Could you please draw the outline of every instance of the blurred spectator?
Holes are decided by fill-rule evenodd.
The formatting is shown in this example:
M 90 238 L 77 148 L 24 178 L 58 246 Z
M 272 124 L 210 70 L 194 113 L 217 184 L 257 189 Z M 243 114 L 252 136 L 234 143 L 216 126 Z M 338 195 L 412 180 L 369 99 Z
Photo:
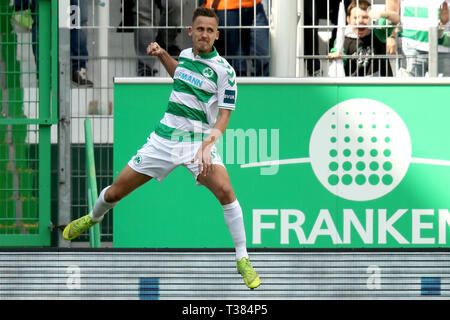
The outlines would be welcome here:
M 16 13 L 23 12 L 30 9 L 32 20 L 31 32 L 32 36 L 32 50 L 35 58 L 36 70 L 36 76 L 39 80 L 38 47 L 38 27 L 39 23 L 38 10 L 38 2 L 33 0 L 14 0 L 14 9 Z
M 135 4 L 133 10 L 133 15 L 137 17 L 134 32 L 135 49 L 138 57 L 137 72 L 137 76 L 153 76 L 159 71 L 154 68 L 155 59 L 148 56 L 146 51 L 148 44 L 155 41 L 171 55 L 176 57 L 180 54 L 180 49 L 176 44 L 176 38 L 180 30 L 175 28 L 161 28 L 168 26 L 179 26 L 181 19 L 181 11 L 180 0 L 135 0 Z M 154 9 L 153 2 L 160 11 L 159 27 L 157 32 L 155 32 L 153 17 Z
M 120 0 L 121 4 L 120 12 L 121 14 L 121 21 L 119 25 L 116 30 L 116 32 L 123 33 L 130 33 L 134 32 L 134 28 L 126 28 L 135 26 L 135 21 L 133 13 L 134 8 L 135 4 L 135 0 L 130 0 L 126 1 L 124 0 Z
M 313 1 L 304 1 L 304 26 L 318 26 L 321 19 L 325 20 L 327 25 L 337 25 L 338 11 L 341 0 L 317 0 Z M 310 56 L 319 55 L 319 28 L 304 28 L 304 56 Z M 313 75 L 318 72 L 320 72 L 320 59 L 313 59 L 312 61 L 307 63 L 307 70 L 309 75 Z M 386 10 L 391 11 L 399 12 L 399 0 L 385 0 Z M 396 54 L 396 41 L 395 37 L 389 37 L 387 40 L 387 53 L 392 54 Z M 337 29 L 333 27 L 331 36 L 328 44 L 331 49 L 333 47 L 336 39 L 336 33 Z M 346 9 L 353 0 L 342 0 Z
M 220 36 L 215 45 L 219 53 L 227 59 L 236 71 L 237 76 L 269 76 L 270 51 L 269 44 L 269 28 L 246 28 L 250 26 L 268 26 L 268 20 L 261 0 L 206 0 L 206 7 L 215 9 L 220 20 L 219 27 Z M 252 65 L 251 69 L 247 71 L 247 61 L 239 57 L 251 57 Z M 222 26 L 243 26 L 244 28 L 220 28 Z
M 439 35 L 440 41 L 439 39 L 439 44 L 447 48 L 450 48 L 450 32 L 446 31 L 445 30 L 445 25 L 449 22 L 450 18 L 450 11 L 447 3 L 443 3 L 442 8 L 440 12 L 440 18 Z
M 402 52 L 405 57 L 402 62 L 402 66 L 399 71 L 401 76 L 416 76 L 421 77 L 426 75 L 428 71 L 429 37 L 429 27 L 439 27 L 438 38 L 438 72 L 446 76 L 450 76 L 450 48 L 444 45 L 448 39 L 447 35 L 444 31 L 444 26 L 449 22 L 448 2 L 443 0 L 424 0 L 420 1 L 402 0 L 401 5 L 402 30 L 399 35 L 401 40 Z
M 86 72 L 86 59 L 88 55 L 87 46 L 87 37 L 86 30 L 78 27 L 87 25 L 87 0 L 70 0 L 72 24 L 70 32 L 70 42 L 71 56 L 76 58 L 71 59 L 72 71 L 72 82 L 77 85 L 92 87 L 93 83 L 87 79 Z M 32 48 L 35 59 L 36 67 L 36 75 L 39 80 L 39 58 L 38 41 L 39 19 L 38 10 L 39 2 L 35 0 L 15 0 L 14 5 L 16 11 L 23 11 L 29 9 L 32 15 L 33 23 L 31 31 L 32 33 Z M 73 5 L 77 7 L 77 9 L 73 9 Z
M 80 86 L 93 87 L 93 83 L 87 79 L 86 70 L 86 64 L 88 55 L 87 42 L 87 30 L 81 27 L 87 26 L 88 17 L 87 12 L 87 0 L 70 0 L 71 10 L 71 14 L 75 19 L 71 22 L 75 22 L 70 31 L 70 47 L 72 59 L 71 61 L 72 69 L 72 82 Z M 78 12 L 73 10 L 74 6 L 78 6 Z
M 178 57 L 181 51 L 176 43 L 176 39 L 178 35 L 182 30 L 178 28 L 163 28 L 168 26 L 171 27 L 179 26 L 181 23 L 181 6 L 179 0 L 156 0 L 157 5 L 159 2 L 160 14 L 159 27 L 156 39 L 156 42 L 170 54 L 171 56 Z
M 399 14 L 400 12 L 400 0 L 386 0 L 386 9 L 390 11 L 393 11 Z
M 399 15 L 392 11 L 383 10 L 381 11 L 371 10 L 371 3 L 367 0 L 353 0 L 347 9 L 347 24 L 352 27 L 346 29 L 343 52 L 345 59 L 345 70 L 346 76 L 392 76 L 392 71 L 387 58 L 375 58 L 372 56 L 381 55 L 386 55 L 386 41 L 388 36 L 391 35 L 395 28 L 385 26 L 391 24 L 397 24 L 399 21 Z M 329 55 L 330 60 L 341 58 L 341 54 L 333 47 Z M 373 30 L 369 27 L 371 19 L 376 26 Z
M 304 1 L 304 26 L 318 26 L 320 18 L 328 21 L 327 24 L 337 25 L 339 5 L 341 1 L 335 0 L 317 0 L 313 1 Z M 310 56 L 319 55 L 319 33 L 317 28 L 304 28 L 304 56 Z M 321 67 L 319 58 L 312 60 L 308 60 L 307 67 L 308 74 L 312 76 L 317 72 L 319 72 Z M 332 35 L 329 43 L 329 47 L 333 47 L 334 42 L 336 38 L 336 28 L 332 28 Z M 352 0 L 344 0 L 345 8 L 349 5 Z

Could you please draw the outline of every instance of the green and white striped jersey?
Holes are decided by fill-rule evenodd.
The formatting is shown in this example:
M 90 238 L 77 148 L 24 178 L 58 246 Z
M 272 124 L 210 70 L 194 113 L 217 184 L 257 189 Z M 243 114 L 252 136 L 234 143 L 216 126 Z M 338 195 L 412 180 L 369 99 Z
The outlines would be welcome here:
M 401 0 L 401 19 L 403 27 L 399 37 L 401 37 L 403 46 L 407 46 L 413 48 L 424 51 L 429 51 L 428 35 L 430 27 L 437 27 L 439 23 L 439 8 L 445 0 Z M 442 37 L 438 40 L 439 46 L 439 52 L 450 52 L 450 48 L 446 47 L 444 41 L 444 37 Z
M 174 73 L 173 89 L 170 96 L 168 106 L 163 118 L 154 130 L 156 134 L 166 139 L 181 141 L 196 141 L 203 140 L 210 132 L 216 122 L 219 108 L 234 110 L 237 96 L 237 90 L 235 72 L 226 60 L 221 57 L 213 46 L 213 52 L 206 54 L 200 53 L 195 57 L 192 48 L 186 49 L 181 52 L 178 65 Z

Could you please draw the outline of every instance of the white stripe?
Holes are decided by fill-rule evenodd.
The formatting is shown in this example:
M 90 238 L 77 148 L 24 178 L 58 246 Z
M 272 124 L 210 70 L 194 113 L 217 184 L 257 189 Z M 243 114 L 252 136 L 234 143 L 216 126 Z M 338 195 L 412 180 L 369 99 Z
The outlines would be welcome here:
M 186 131 L 193 132 L 209 132 L 211 128 L 207 125 L 202 123 L 201 121 L 193 120 L 182 117 L 167 113 L 165 113 L 163 118 L 160 122 L 170 127 Z
M 411 158 L 411 163 L 427 164 L 434 165 L 446 166 L 450 166 L 450 161 L 446 160 L 433 159 L 419 158 Z
M 402 38 L 402 43 L 403 47 L 408 47 L 427 52 L 429 51 L 429 44 L 428 42 L 424 42 L 413 40 L 409 38 Z M 450 52 L 450 48 L 442 45 L 438 45 L 438 52 L 441 53 L 448 53 Z
M 200 102 L 202 101 L 197 100 L 195 96 L 185 93 L 172 91 L 169 101 L 182 104 L 192 108 L 198 110 L 205 112 L 207 120 L 209 124 L 215 124 L 218 110 L 217 107 L 217 96 L 215 95 L 210 99 L 208 103 Z M 211 128 L 214 125 L 210 125 Z
M 431 27 L 437 27 L 439 22 L 438 20 L 423 18 L 403 17 L 402 16 L 403 29 L 408 29 L 424 31 L 429 31 L 430 26 Z
M 308 163 L 312 160 L 309 158 L 294 158 L 292 159 L 278 160 L 258 162 L 250 163 L 241 165 L 241 168 L 260 167 L 264 166 L 268 166 L 288 164 Z M 446 166 L 450 166 L 450 161 L 448 160 L 433 159 L 421 158 L 411 158 L 411 163 L 425 164 L 434 165 Z
M 235 106 L 233 106 L 235 105 L 231 106 L 222 105 L 217 108 L 221 109 L 234 110 L 235 110 Z
M 259 167 L 264 166 L 282 165 L 287 164 L 309 163 L 311 162 L 311 158 L 295 158 L 293 159 L 277 160 L 258 162 L 250 163 L 241 165 L 241 168 Z
M 401 4 L 403 8 L 408 6 L 409 7 L 423 7 L 424 5 L 424 1 L 422 0 L 402 0 Z M 431 0 L 430 1 L 431 3 Z
M 209 103 L 205 103 L 198 100 L 195 96 L 182 92 L 180 92 L 172 91 L 169 101 L 176 103 L 182 104 L 194 109 L 206 112 Z M 211 97 L 210 101 L 213 100 Z

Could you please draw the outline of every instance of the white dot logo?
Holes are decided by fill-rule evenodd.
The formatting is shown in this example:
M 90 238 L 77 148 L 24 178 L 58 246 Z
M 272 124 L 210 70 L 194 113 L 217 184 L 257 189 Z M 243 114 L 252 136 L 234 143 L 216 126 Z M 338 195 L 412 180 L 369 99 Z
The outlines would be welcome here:
M 367 201 L 379 198 L 389 193 L 396 188 L 405 176 L 411 163 L 443 166 L 450 167 L 450 160 L 412 157 L 412 144 L 409 132 L 405 123 L 395 111 L 381 102 L 370 99 L 359 98 L 344 101 L 334 106 L 324 113 L 314 127 L 309 144 L 309 157 L 295 158 L 257 162 L 241 165 L 242 168 L 299 164 L 310 163 L 316 177 L 325 188 L 336 196 L 353 201 Z
M 369 99 L 354 99 L 341 102 L 327 111 L 316 124 L 311 135 L 309 149 L 311 165 L 316 176 L 323 186 L 332 193 L 342 198 L 357 201 L 364 201 L 376 199 L 383 196 L 393 190 L 401 181 L 407 172 L 411 159 L 412 146 L 409 133 L 405 124 L 395 111 L 383 103 Z

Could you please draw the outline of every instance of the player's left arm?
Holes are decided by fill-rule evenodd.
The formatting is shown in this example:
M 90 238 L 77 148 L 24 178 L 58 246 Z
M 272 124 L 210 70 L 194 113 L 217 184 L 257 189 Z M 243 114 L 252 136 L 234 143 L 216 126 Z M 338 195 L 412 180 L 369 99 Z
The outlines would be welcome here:
M 228 109 L 219 108 L 218 116 L 215 124 L 207 138 L 202 142 L 202 144 L 194 158 L 191 162 L 194 162 L 198 160 L 199 171 L 201 175 L 206 175 L 213 170 L 213 166 L 211 154 L 211 149 L 224 133 L 228 125 L 232 110 Z

